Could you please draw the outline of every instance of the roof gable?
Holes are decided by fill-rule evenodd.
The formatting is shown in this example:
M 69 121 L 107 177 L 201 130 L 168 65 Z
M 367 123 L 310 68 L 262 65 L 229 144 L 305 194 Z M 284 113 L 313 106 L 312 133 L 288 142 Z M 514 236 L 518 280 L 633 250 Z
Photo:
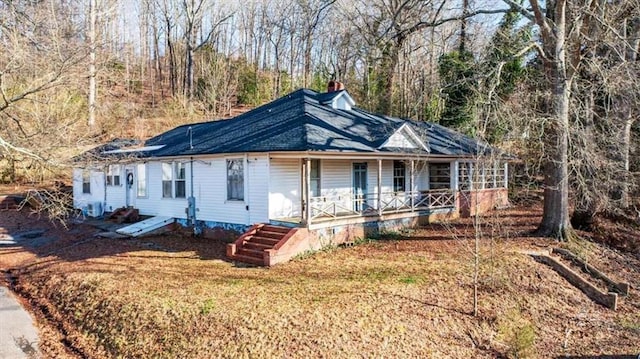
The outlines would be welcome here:
M 339 90 L 341 91 L 330 92 L 319 96 L 319 100 L 320 104 L 327 105 L 331 107 L 336 110 L 341 110 L 350 111 L 355 105 L 354 99 L 350 96 L 346 90 Z
M 415 132 L 408 123 L 405 123 L 393 133 L 379 148 L 396 148 L 416 150 L 418 149 L 430 152 L 429 148 L 423 141 Z

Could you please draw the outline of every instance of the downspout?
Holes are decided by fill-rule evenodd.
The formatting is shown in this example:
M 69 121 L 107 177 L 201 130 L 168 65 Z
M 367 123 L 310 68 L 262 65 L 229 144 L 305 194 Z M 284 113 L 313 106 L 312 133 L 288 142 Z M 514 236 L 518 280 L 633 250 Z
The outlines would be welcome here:
M 202 231 L 201 227 L 198 225 L 196 217 L 196 200 L 194 194 L 194 162 L 193 157 L 190 157 L 190 196 L 188 199 L 188 218 L 193 229 L 193 234 L 198 237 Z
M 249 165 L 250 167 L 250 162 L 247 152 L 244 155 L 244 162 L 243 166 L 244 170 L 244 179 L 243 184 L 244 198 L 246 213 L 247 214 L 246 219 L 246 223 L 248 226 L 252 225 L 251 221 L 252 215 L 251 217 L 250 188 L 250 178 L 249 174 L 250 172 Z
M 105 211 L 106 211 L 107 199 L 107 178 L 108 164 L 107 167 L 103 169 L 103 184 L 104 198 L 104 202 L 102 206 L 101 215 L 102 216 L 103 216 Z M 90 180 L 91 182 L 91 177 L 92 171 L 90 171 Z

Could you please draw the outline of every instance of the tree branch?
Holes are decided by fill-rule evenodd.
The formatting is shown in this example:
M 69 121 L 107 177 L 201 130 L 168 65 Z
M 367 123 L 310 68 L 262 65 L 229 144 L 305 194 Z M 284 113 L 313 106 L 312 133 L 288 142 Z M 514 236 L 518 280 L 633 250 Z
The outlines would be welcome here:
M 413 26 L 399 32 L 394 35 L 394 38 L 401 37 L 405 38 L 414 33 L 423 29 L 431 27 L 436 27 L 452 21 L 458 21 L 470 18 L 475 16 L 480 15 L 503 14 L 511 10 L 509 9 L 495 9 L 491 10 L 487 9 L 482 9 L 464 14 L 458 16 L 450 17 L 432 21 L 422 21 L 417 23 Z

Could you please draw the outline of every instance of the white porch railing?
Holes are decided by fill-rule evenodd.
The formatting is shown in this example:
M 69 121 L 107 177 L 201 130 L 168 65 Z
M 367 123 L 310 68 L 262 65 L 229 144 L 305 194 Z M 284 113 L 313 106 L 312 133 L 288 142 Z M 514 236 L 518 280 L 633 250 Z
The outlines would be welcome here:
M 455 192 L 448 190 L 435 190 L 431 191 L 395 192 L 381 193 L 379 202 L 378 199 L 378 194 L 374 193 L 359 195 L 348 194 L 332 196 L 328 196 L 312 197 L 310 203 L 311 221 L 317 221 L 347 217 L 369 216 L 382 214 L 408 212 L 447 208 L 451 208 L 455 207 Z

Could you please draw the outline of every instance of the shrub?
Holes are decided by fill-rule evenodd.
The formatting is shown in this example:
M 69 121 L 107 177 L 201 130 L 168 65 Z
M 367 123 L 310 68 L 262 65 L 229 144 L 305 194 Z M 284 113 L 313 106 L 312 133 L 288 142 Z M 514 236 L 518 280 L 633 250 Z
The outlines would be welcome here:
M 508 348 L 504 354 L 509 358 L 528 358 L 534 356 L 534 346 L 536 338 L 535 329 L 532 323 L 527 319 L 523 317 L 519 310 L 512 310 L 506 314 L 504 318 L 500 320 L 498 330 L 498 339 L 504 343 Z

